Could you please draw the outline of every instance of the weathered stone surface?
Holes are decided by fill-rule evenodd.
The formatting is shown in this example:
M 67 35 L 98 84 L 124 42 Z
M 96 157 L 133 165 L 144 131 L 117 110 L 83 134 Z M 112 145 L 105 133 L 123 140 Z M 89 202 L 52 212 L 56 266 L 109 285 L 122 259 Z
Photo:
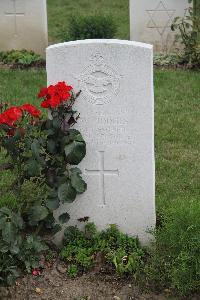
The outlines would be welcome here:
M 175 34 L 171 30 L 171 25 L 175 17 L 179 16 L 183 17 L 185 13 L 185 10 L 188 6 L 188 0 L 139 0 L 130 0 L 130 31 L 131 39 L 136 41 L 149 43 L 154 45 L 154 50 L 158 52 L 168 51 L 167 52 L 172 51 L 174 47 L 181 46 L 174 42 Z
M 0 3 L 0 51 L 12 50 L 13 49 L 19 50 L 23 49 L 32 50 L 37 53 L 43 55 L 45 54 L 45 49 L 48 44 L 47 16 L 46 5 L 46 0 L 1 0 Z
M 77 100 L 76 107 L 80 114 L 80 118 L 77 127 L 82 133 L 87 143 L 87 154 L 80 166 L 88 186 L 87 192 L 77 198 L 74 203 L 61 208 L 62 212 L 69 211 L 71 218 L 68 225 L 80 224 L 77 219 L 89 216 L 91 221 L 95 222 L 101 229 L 115 223 L 126 233 L 139 236 L 140 240 L 146 244 L 150 237 L 145 230 L 155 225 L 154 174 L 154 109 L 152 51 L 152 46 L 135 42 L 114 40 L 85 40 L 54 45 L 47 48 L 47 66 L 48 84 L 64 80 L 73 86 L 76 92 L 82 90 L 81 96 Z

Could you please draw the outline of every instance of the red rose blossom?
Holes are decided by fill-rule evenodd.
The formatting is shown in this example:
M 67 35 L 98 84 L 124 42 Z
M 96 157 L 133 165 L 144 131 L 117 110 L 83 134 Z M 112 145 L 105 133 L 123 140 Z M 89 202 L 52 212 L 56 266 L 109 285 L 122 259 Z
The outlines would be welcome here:
M 41 107 L 46 108 L 55 108 L 60 105 L 61 102 L 60 97 L 55 95 L 55 96 L 52 97 L 52 98 L 45 100 L 41 103 Z
M 56 86 L 55 85 L 56 91 L 56 92 L 60 97 L 63 101 L 65 101 L 71 96 L 69 92 L 72 90 L 72 87 L 67 85 L 66 84 L 64 81 L 62 82 L 58 82 Z
M 41 111 L 39 110 L 34 106 L 30 104 L 25 104 L 21 106 L 21 108 L 23 111 L 27 111 L 28 113 L 34 117 L 38 117 L 36 118 L 40 117 L 41 113 Z
M 3 113 L 0 115 L 0 125 L 3 124 L 7 123 L 6 122 L 6 119 Z
M 7 124 L 8 126 L 12 126 L 21 118 L 22 114 L 22 109 L 20 107 L 16 107 L 14 106 L 5 111 L 0 115 L 0 124 Z
M 64 81 L 63 82 L 59 82 L 55 85 L 51 85 L 47 88 L 42 88 L 39 94 L 38 95 L 39 98 L 44 98 L 43 102 L 41 103 L 41 107 L 46 108 L 51 108 L 53 109 L 60 105 L 63 101 L 66 101 L 70 99 L 71 95 L 70 91 L 72 90 L 72 87 L 67 85 Z
M 42 109 L 43 108 L 47 108 L 52 107 L 50 105 L 50 101 L 48 100 L 44 100 L 41 104 Z
M 46 97 L 48 93 L 48 89 L 46 88 L 42 88 L 39 93 L 38 96 L 38 98 L 42 98 Z

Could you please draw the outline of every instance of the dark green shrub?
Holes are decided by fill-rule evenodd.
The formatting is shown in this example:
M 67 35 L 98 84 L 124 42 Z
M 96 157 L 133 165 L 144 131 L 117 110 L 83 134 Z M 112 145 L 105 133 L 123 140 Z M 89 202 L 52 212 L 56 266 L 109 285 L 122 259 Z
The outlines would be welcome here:
M 187 296 L 200 290 L 200 221 L 199 217 L 200 213 L 200 204 L 195 202 L 187 205 L 178 202 L 168 213 L 162 227 L 155 232 L 156 241 L 151 252 L 151 257 L 148 264 L 145 266 L 145 270 L 150 282 L 155 284 L 156 289 L 166 288 L 176 292 L 179 296 Z
M 13 284 L 16 279 L 16 278 L 20 276 L 20 271 L 18 267 L 19 262 L 9 253 L 4 253 L 0 252 L 0 287 L 5 286 L 6 284 L 10 285 Z
M 40 253 L 48 249 L 47 248 L 43 241 L 40 238 L 34 235 L 25 235 L 23 231 L 25 226 L 24 222 L 19 213 L 16 213 L 7 208 L 1 208 L 0 211 L 0 285 L 12 284 L 15 280 L 20 274 L 20 270 L 25 270 L 29 272 L 35 268 L 40 267 Z
M 74 16 L 70 18 L 68 33 L 67 40 L 74 40 L 93 39 L 113 39 L 117 31 L 117 28 L 111 16 L 99 15 L 92 15 L 90 16 Z
M 142 265 L 142 258 L 144 253 L 137 239 L 128 236 L 128 235 L 121 233 L 115 225 L 111 225 L 107 230 L 99 232 L 96 229 L 95 225 L 92 223 L 88 223 L 85 227 L 85 231 L 83 232 L 79 231 L 76 227 L 70 227 L 65 230 L 65 238 L 64 247 L 61 252 L 61 256 L 68 264 L 68 275 L 71 277 L 75 277 L 79 273 L 87 270 L 95 264 L 97 257 L 101 257 L 102 268 L 109 264 L 119 275 L 130 274 L 136 274 Z

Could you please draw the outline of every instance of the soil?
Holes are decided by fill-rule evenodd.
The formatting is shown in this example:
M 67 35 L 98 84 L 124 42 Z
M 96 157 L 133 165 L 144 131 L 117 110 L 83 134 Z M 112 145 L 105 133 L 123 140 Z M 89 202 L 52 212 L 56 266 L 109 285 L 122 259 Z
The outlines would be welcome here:
M 161 300 L 168 299 L 164 296 L 151 293 L 142 293 L 139 288 L 130 281 L 126 281 L 120 280 L 113 276 L 91 273 L 83 275 L 75 279 L 70 279 L 64 274 L 58 271 L 57 267 L 54 266 L 53 268 L 45 270 L 40 276 L 34 277 L 32 274 L 18 280 L 14 286 L 8 289 L 4 288 L 0 289 L 0 300 L 39 300 L 37 299 L 45 300 L 111 300 L 131 300 L 135 299 L 140 300 Z
M 43 266 L 43 270 L 37 277 L 30 274 L 18 279 L 13 287 L 5 288 L 0 288 L 0 300 L 69 300 L 148 300 L 174 300 L 179 299 L 172 296 L 169 290 L 165 290 L 162 295 L 151 292 L 144 292 L 135 284 L 132 278 L 121 279 L 115 275 L 100 272 L 100 269 L 95 267 L 91 272 L 83 275 L 74 279 L 69 278 L 66 273 L 67 269 L 65 264 L 57 258 L 50 263 L 46 261 Z M 191 300 L 198 300 L 198 297 L 192 297 Z
M 121 278 L 115 274 L 113 269 L 103 263 L 101 259 L 96 260 L 92 269 L 87 273 L 73 279 L 67 275 L 67 265 L 57 257 L 57 252 L 54 252 L 54 257 L 50 262 L 45 259 L 45 256 L 41 255 L 41 260 L 42 268 L 36 276 L 32 274 L 26 275 L 18 279 L 12 287 L 0 287 L 0 300 L 79 300 L 168 300 L 200 300 L 200 296 L 196 295 L 182 299 L 173 296 L 173 292 L 167 289 L 161 293 L 153 292 L 145 286 L 138 287 L 134 281 L 133 276 L 129 277 Z

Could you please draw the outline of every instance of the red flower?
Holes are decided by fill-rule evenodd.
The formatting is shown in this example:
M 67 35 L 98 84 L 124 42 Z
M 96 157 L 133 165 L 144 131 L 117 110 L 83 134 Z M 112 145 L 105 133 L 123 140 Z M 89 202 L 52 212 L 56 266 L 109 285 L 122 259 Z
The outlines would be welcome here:
M 48 93 L 48 89 L 46 88 L 42 88 L 39 93 L 38 96 L 38 98 L 42 98 L 46 97 Z
M 36 118 L 40 117 L 41 113 L 41 111 L 39 110 L 34 106 L 30 104 L 25 104 L 21 106 L 21 109 L 24 111 L 26 111 L 34 117 L 38 117 Z
M 45 100 L 41 103 L 41 107 L 46 108 L 56 108 L 61 102 L 60 97 L 56 95 L 51 98 L 46 100 Z
M 58 95 L 53 96 L 49 101 L 50 101 L 51 108 L 57 108 L 55 107 L 59 106 L 60 102 L 61 103 L 60 99 Z
M 52 107 L 50 105 L 50 101 L 48 100 L 44 100 L 41 104 L 42 109 L 43 108 L 47 108 Z
M 12 107 L 2 113 L 0 116 L 0 124 L 7 124 L 8 126 L 12 126 L 20 119 L 22 115 L 22 111 L 20 107 Z
M 63 101 L 69 100 L 67 99 L 71 96 L 69 92 L 72 90 L 72 87 L 67 85 L 66 84 L 64 81 L 62 82 L 58 82 L 56 86 L 55 86 L 57 94 L 58 94 Z
M 7 123 L 6 122 L 6 119 L 3 113 L 0 115 L 0 125 L 3 124 Z
M 41 104 L 41 107 L 46 108 L 55 108 L 61 104 L 61 102 L 66 101 L 71 97 L 71 93 L 70 92 L 72 89 L 72 87 L 67 85 L 64 81 L 63 82 L 59 82 L 55 85 L 51 85 L 47 88 L 43 88 L 38 95 L 39 98 L 44 98 L 44 100 Z
M 53 97 L 56 93 L 56 91 L 55 86 L 51 85 L 47 88 L 48 90 L 47 98 L 49 98 Z

